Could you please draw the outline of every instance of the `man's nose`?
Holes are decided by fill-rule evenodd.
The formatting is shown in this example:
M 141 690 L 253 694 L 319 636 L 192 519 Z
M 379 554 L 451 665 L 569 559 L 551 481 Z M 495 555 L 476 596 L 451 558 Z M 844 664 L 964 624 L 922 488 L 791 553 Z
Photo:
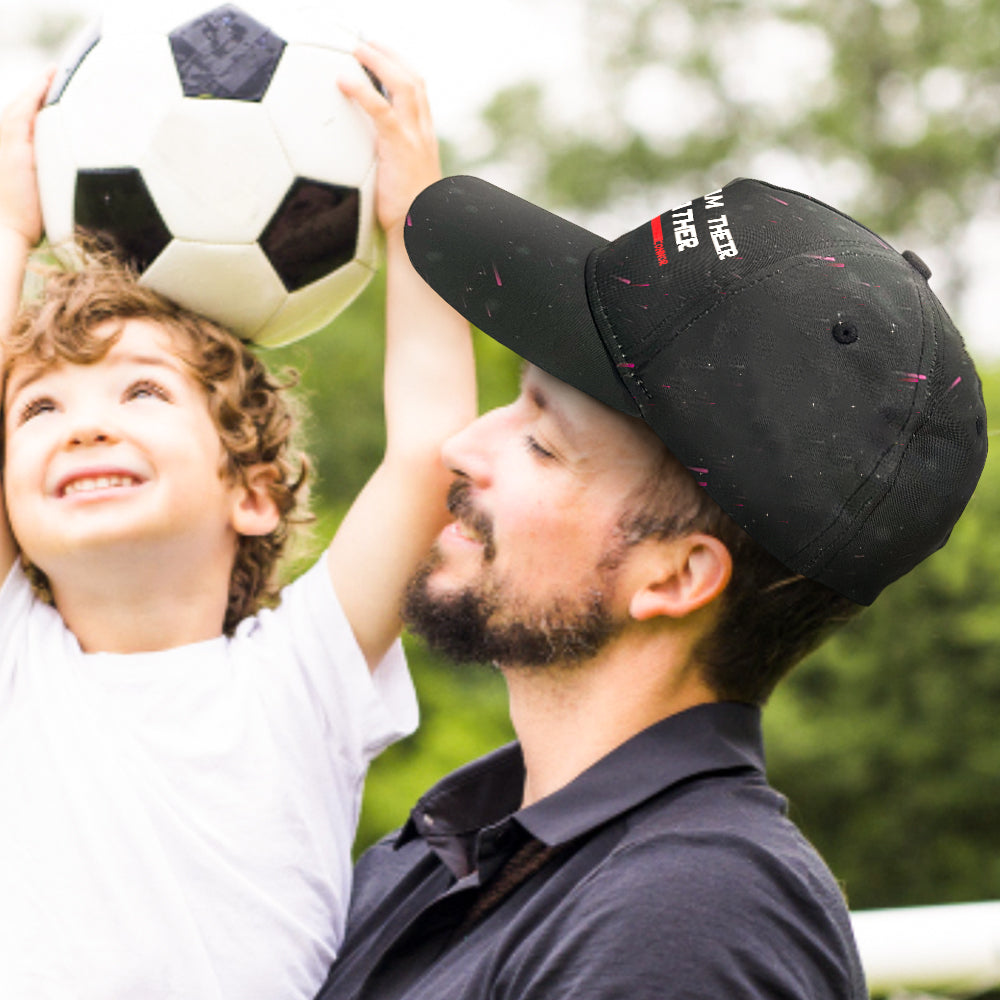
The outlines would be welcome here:
M 444 442 L 441 450 L 443 461 L 450 470 L 479 484 L 487 477 L 491 463 L 490 458 L 502 426 L 502 418 L 505 408 L 488 411 Z

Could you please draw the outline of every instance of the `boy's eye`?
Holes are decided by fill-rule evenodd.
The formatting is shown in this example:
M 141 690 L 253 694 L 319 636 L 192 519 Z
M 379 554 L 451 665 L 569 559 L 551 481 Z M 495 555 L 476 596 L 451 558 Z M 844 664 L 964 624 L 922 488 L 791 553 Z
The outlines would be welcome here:
M 172 398 L 165 388 L 154 381 L 146 379 L 142 379 L 130 384 L 123 397 L 127 400 L 139 399 L 151 397 L 168 401 Z
M 43 413 L 54 411 L 56 408 L 54 401 L 50 398 L 46 397 L 39 397 L 30 401 L 20 408 L 17 424 L 22 424 Z

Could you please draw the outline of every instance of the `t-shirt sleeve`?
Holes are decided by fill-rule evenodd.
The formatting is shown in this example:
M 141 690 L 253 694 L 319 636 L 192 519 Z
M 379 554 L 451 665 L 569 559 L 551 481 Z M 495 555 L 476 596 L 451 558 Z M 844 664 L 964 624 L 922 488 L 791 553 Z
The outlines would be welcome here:
M 55 609 L 41 604 L 35 596 L 30 582 L 24 572 L 19 560 L 16 560 L 0 585 L 0 678 L 7 677 L 16 664 L 15 652 L 23 642 L 29 617 L 36 608 L 43 618 L 61 621 Z
M 323 558 L 283 591 L 279 608 L 266 610 L 239 625 L 235 641 L 254 643 L 269 652 L 260 667 L 263 671 L 288 670 L 291 674 L 282 679 L 316 711 L 342 756 L 357 757 L 356 763 L 363 766 L 391 743 L 413 732 L 418 722 L 418 705 L 402 647 L 398 638 L 375 670 L 370 671 L 335 592 Z
M 0 624 L 8 625 L 11 620 L 26 613 L 33 600 L 31 588 L 19 561 L 15 561 L 0 585 Z

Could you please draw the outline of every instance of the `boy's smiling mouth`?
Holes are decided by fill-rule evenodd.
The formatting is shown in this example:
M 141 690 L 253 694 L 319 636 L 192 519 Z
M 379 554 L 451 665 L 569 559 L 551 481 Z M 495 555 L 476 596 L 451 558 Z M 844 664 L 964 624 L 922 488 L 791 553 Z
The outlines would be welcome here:
M 69 477 L 60 483 L 56 493 L 57 497 L 61 498 L 83 493 L 88 493 L 139 486 L 143 481 L 140 477 L 124 472 L 108 472 L 106 473 L 85 473 Z

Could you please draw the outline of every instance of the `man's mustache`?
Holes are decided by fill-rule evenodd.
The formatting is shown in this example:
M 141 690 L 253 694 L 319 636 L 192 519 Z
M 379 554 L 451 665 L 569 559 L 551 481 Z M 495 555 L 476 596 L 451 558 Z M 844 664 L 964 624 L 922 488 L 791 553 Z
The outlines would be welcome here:
M 495 549 L 492 520 L 486 513 L 475 507 L 471 498 L 471 487 L 466 479 L 456 479 L 450 486 L 446 505 L 452 515 L 475 534 L 484 546 L 484 558 L 490 562 L 495 556 Z

